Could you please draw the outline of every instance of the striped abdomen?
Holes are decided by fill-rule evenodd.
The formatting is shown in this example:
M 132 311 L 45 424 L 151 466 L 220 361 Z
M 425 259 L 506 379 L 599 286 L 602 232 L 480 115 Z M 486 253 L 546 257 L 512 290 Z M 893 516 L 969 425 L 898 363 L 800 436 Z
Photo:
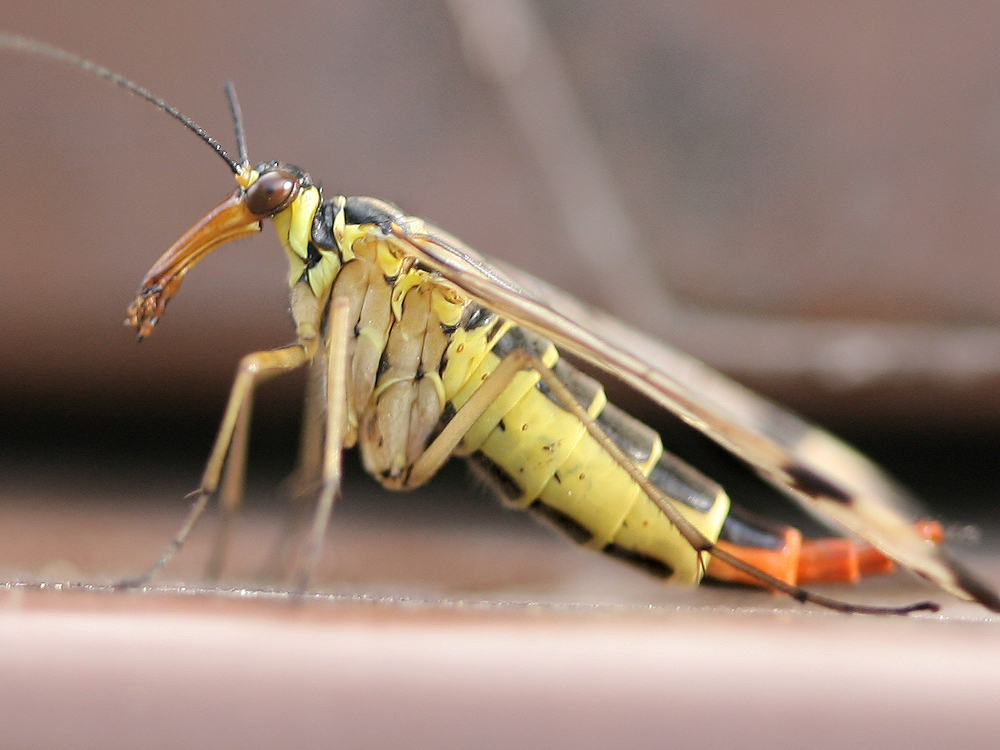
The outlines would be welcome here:
M 524 508 L 554 524 L 580 544 L 601 551 L 677 584 L 695 585 L 704 570 L 691 546 L 625 471 L 587 432 L 585 426 L 550 394 L 535 372 L 521 371 L 495 403 L 470 429 L 455 453 L 466 456 L 512 506 Z M 716 540 L 730 508 L 728 498 L 716 484 L 663 450 L 658 433 L 607 402 L 602 385 L 561 360 L 552 343 L 509 324 L 450 400 L 459 409 L 508 352 L 527 347 L 558 375 L 598 424 L 655 485 L 676 501 L 683 514 L 710 539 Z

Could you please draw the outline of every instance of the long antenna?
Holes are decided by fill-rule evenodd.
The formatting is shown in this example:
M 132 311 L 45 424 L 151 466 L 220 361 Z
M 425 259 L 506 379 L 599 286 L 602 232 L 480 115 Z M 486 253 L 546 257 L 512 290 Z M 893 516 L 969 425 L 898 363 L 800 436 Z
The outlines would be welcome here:
M 236 93 L 234 85 L 231 80 L 226 80 L 224 87 L 226 96 L 229 103 L 231 115 L 235 129 L 240 164 L 245 167 L 249 167 L 249 159 L 242 113 Z
M 149 91 L 128 79 L 102 66 L 57 47 L 26 37 L 0 31 L 0 48 L 5 48 L 15 51 L 37 54 L 86 71 L 111 82 L 152 104 L 178 121 L 194 133 L 214 150 L 227 164 L 234 174 L 241 174 L 241 165 L 232 158 L 218 141 L 211 137 L 200 125 L 177 109 Z M 245 159 L 245 155 L 242 151 L 245 147 L 245 143 L 241 143 L 241 159 Z

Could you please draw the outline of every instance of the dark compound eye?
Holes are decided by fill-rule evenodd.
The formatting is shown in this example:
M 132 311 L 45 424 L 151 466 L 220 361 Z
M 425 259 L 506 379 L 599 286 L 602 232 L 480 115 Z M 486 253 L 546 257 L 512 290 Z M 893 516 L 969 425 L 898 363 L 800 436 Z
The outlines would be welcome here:
M 270 216 L 287 207 L 297 194 L 299 187 L 299 180 L 294 174 L 279 168 L 264 173 L 246 190 L 244 201 L 248 209 L 254 214 L 262 216 Z

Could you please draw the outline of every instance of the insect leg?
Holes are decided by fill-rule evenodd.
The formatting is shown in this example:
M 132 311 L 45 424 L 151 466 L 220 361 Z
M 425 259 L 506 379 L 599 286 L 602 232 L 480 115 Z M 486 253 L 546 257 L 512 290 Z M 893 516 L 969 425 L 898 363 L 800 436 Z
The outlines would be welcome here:
M 351 320 L 351 310 L 350 299 L 337 296 L 331 301 L 328 327 L 325 341 L 326 377 L 325 409 L 326 417 L 322 458 L 320 491 L 297 582 L 298 591 L 305 591 L 318 565 L 323 542 L 335 499 L 340 492 L 342 480 L 342 459 L 344 439 L 347 427 L 347 388 L 348 344 L 350 340 Z M 307 464 L 314 459 L 307 453 L 303 458 L 302 470 L 308 471 L 312 468 Z M 315 449 L 303 445 L 304 450 L 311 451 Z
M 289 489 L 293 498 L 300 500 L 314 496 L 322 477 L 324 420 L 326 397 L 325 391 L 326 375 L 326 362 L 317 357 L 312 361 L 307 375 L 298 456 L 296 466 L 288 481 Z
M 224 467 L 219 493 L 221 514 L 211 557 L 207 566 L 206 575 L 209 580 L 216 580 L 220 577 L 227 553 L 232 523 L 237 511 L 241 505 L 244 491 L 250 418 L 252 410 L 252 398 L 247 397 L 238 413 L 229 451 Z
M 308 340 L 301 343 L 278 349 L 248 354 L 241 360 L 215 443 L 204 471 L 199 489 L 194 492 L 195 500 L 183 524 L 167 549 L 158 561 L 140 576 L 119 582 L 118 587 L 135 587 L 143 585 L 167 565 L 182 545 L 218 489 L 227 458 L 234 444 L 234 437 L 241 413 L 252 397 L 254 386 L 269 378 L 298 368 L 312 357 L 316 348 L 315 340 Z M 236 449 L 236 458 L 242 462 L 245 458 L 245 446 Z M 234 466 L 234 471 L 242 475 L 242 466 Z M 241 439 L 245 444 L 246 438 L 245 433 Z
M 782 592 L 802 603 L 810 602 L 837 611 L 848 613 L 883 614 L 906 614 L 919 610 L 937 611 L 938 605 L 931 602 L 923 602 L 897 607 L 887 607 L 852 604 L 818 594 L 788 583 L 759 569 L 727 551 L 705 536 L 680 513 L 660 488 L 650 481 L 608 436 L 597 423 L 577 401 L 567 386 L 532 353 L 524 353 L 532 360 L 534 369 L 538 371 L 542 379 L 568 410 L 582 422 L 590 435 L 607 451 L 642 489 L 699 554 L 713 556 L 755 579 L 766 586 Z
M 296 542 L 300 539 L 307 520 L 309 504 L 318 494 L 322 479 L 323 447 L 326 396 L 325 389 L 327 364 L 321 357 L 314 357 L 310 364 L 306 382 L 297 463 L 291 475 L 285 482 L 290 500 L 287 506 L 281 530 L 267 559 L 261 569 L 260 576 L 261 580 L 284 580 L 291 569 L 296 549 Z

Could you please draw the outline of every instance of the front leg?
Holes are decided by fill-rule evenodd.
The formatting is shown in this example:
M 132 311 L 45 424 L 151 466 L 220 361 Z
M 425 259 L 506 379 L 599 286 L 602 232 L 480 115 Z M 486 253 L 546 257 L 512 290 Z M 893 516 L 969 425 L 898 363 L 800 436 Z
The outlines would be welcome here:
M 116 586 L 130 588 L 144 585 L 170 562 L 202 515 L 210 499 L 217 493 L 224 470 L 227 478 L 224 514 L 233 514 L 239 505 L 245 467 L 249 412 L 254 388 L 261 382 L 280 374 L 296 369 L 311 359 L 317 347 L 315 341 L 308 340 L 285 348 L 248 354 L 241 360 L 217 437 L 205 468 L 199 488 L 193 493 L 195 500 L 182 526 L 160 559 L 140 576 L 119 582 Z

